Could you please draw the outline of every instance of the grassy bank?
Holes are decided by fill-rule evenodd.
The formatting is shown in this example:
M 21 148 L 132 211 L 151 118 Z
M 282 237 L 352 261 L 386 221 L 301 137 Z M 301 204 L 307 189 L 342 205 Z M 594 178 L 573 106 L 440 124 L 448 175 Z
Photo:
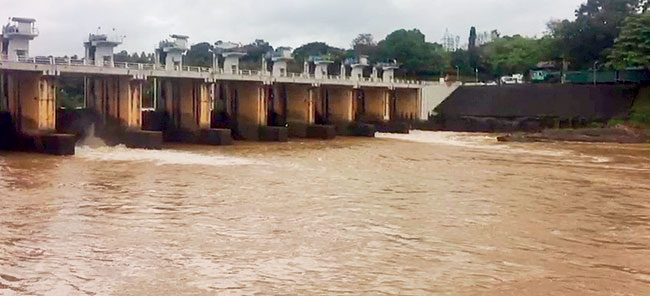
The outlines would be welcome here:
M 612 119 L 609 123 L 610 126 L 625 125 L 634 127 L 639 128 L 650 129 L 650 87 L 642 87 L 630 111 L 630 114 L 624 118 L 618 118 Z

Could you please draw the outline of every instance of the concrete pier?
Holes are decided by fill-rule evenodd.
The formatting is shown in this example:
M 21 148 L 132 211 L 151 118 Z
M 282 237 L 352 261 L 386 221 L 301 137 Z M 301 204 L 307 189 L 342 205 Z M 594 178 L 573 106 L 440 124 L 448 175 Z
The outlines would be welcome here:
M 73 135 L 61 134 L 56 133 L 56 88 L 53 78 L 37 72 L 1 72 L 3 84 L 2 90 L 6 108 L 5 118 L 2 122 L 0 140 L 7 143 L 4 148 L 32 151 L 60 155 L 70 155 L 74 154 L 75 139 Z
M 133 79 L 127 76 L 95 76 L 86 78 L 86 100 L 87 108 L 93 112 L 95 119 L 95 134 L 111 145 L 123 144 L 131 148 L 161 149 L 162 143 L 162 133 L 142 130 L 142 115 L 141 106 L 143 87 L 143 81 Z
M 287 141 L 288 135 L 287 127 L 283 124 L 283 113 L 279 113 L 284 109 L 284 103 L 280 100 L 272 99 L 273 95 L 273 88 L 263 83 L 253 82 L 221 82 L 218 87 L 219 91 L 219 95 L 217 103 L 217 121 L 222 125 L 230 126 L 236 139 L 256 141 Z
M 390 118 L 397 120 L 417 120 L 419 119 L 421 103 L 421 94 L 419 89 L 396 88 L 395 91 L 395 99 L 393 115 L 395 115 Z
M 275 92 L 283 97 L 280 99 L 286 103 L 285 116 L 288 128 L 289 136 L 301 138 L 330 139 L 336 137 L 336 130 L 333 125 L 323 124 L 316 124 L 316 99 L 320 90 L 319 88 L 310 85 L 294 84 L 283 84 L 275 87 L 282 90 Z
M 232 139 L 230 129 L 224 128 L 212 128 L 211 106 L 213 105 L 211 91 L 214 85 L 199 80 L 187 79 L 163 79 L 160 84 L 160 107 L 164 110 L 163 129 L 164 139 L 167 141 L 184 142 L 215 145 L 228 145 L 232 144 Z
M 396 105 L 395 95 L 395 91 L 390 89 L 374 87 L 366 87 L 361 90 L 363 93 L 364 112 L 362 116 L 362 120 L 364 123 L 373 124 L 376 130 L 381 132 L 396 133 L 409 133 L 410 127 L 408 123 L 395 119 L 394 109 Z
M 327 122 L 335 126 L 337 135 L 350 136 L 361 136 L 374 137 L 375 130 L 373 125 L 362 123 L 359 117 L 363 112 L 363 101 L 358 98 L 358 90 L 351 87 L 329 86 L 323 86 L 321 93 L 322 110 Z

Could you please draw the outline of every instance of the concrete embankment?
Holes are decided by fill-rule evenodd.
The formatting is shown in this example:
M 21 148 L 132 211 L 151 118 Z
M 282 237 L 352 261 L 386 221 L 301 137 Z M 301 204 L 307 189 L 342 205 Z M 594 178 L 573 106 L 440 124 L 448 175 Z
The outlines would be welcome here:
M 61 133 L 50 133 L 39 131 L 35 131 L 27 130 L 19 132 L 14 121 L 13 121 L 10 113 L 0 112 L 0 150 L 6 150 L 29 151 L 58 155 L 73 155 L 74 153 L 76 139 L 74 135 Z
M 438 116 L 439 129 L 454 131 L 489 132 L 539 131 L 547 128 L 576 128 L 585 127 L 596 122 L 605 123 L 615 117 L 623 116 L 629 112 L 641 88 L 637 85 L 558 85 L 535 84 L 531 85 L 493 86 L 464 86 L 459 88 L 437 107 Z
M 537 133 L 519 133 L 507 134 L 497 138 L 501 141 L 535 142 L 544 141 L 565 141 L 588 142 L 640 143 L 646 143 L 650 142 L 650 87 L 641 87 L 638 92 L 630 109 L 622 114 L 618 115 L 600 128 L 562 129 L 547 129 Z

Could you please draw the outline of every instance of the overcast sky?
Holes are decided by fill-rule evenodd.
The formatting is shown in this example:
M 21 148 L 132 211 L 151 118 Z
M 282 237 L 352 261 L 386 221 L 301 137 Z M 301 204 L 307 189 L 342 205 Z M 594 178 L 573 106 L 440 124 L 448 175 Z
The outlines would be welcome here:
M 440 43 L 446 28 L 466 41 L 470 26 L 476 26 L 479 32 L 497 29 L 504 34 L 511 35 L 517 33 L 530 36 L 541 36 L 546 29 L 546 23 L 552 19 L 572 18 L 574 11 L 584 0 L 309 0 L 141 0 L 22 0 L 16 1 L 2 0 L 0 16 L 6 18 L 13 16 L 30 17 L 36 18 L 40 36 L 32 43 L 31 55 L 83 55 L 83 42 L 89 33 L 96 32 L 100 26 L 105 34 L 115 28 L 119 34 L 127 36 L 124 43 L 118 50 L 153 52 L 158 42 L 172 33 L 189 35 L 191 44 L 206 41 L 213 43 L 218 40 L 249 43 L 256 39 L 264 39 L 274 46 L 287 46 L 296 47 L 312 41 L 323 41 L 333 46 L 348 48 L 353 38 L 360 33 L 372 33 L 378 41 L 393 31 L 402 28 L 409 29 L 418 28 L 426 35 L 427 41 Z

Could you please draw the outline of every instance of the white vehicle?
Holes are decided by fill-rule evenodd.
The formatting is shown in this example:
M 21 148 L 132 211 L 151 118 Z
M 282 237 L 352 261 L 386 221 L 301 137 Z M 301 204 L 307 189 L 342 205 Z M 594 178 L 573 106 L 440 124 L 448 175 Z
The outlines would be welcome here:
M 524 78 L 522 74 L 515 74 L 511 76 L 505 76 L 501 77 L 501 83 L 504 84 L 523 84 L 524 82 Z

